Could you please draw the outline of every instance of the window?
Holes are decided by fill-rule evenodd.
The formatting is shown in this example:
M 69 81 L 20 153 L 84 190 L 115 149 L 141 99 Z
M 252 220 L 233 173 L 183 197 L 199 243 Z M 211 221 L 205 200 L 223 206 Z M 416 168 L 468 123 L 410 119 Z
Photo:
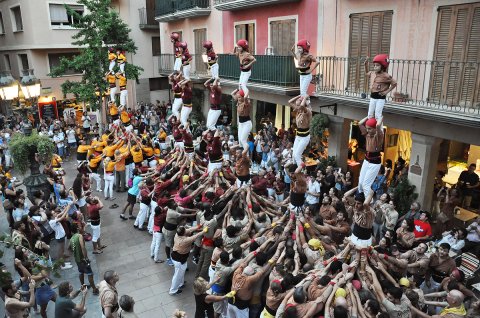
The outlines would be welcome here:
M 8 54 L 5 54 L 4 56 L 5 66 L 5 70 L 7 70 L 7 71 L 11 70 L 11 65 L 10 58 Z
M 3 17 L 2 12 L 0 12 L 0 34 L 5 34 L 5 31 Z
M 436 40 L 434 49 L 432 73 L 429 97 L 430 100 L 444 104 L 453 105 L 473 105 L 480 101 L 480 93 L 479 68 L 478 59 L 480 55 L 480 3 L 473 3 L 460 5 L 440 7 L 437 22 Z
M 52 53 L 48 54 L 48 57 L 50 70 L 52 70 L 56 67 L 60 65 L 60 61 L 62 57 L 63 58 L 71 59 L 79 53 L 75 53 L 71 52 L 73 53 Z M 71 69 L 65 71 L 63 75 L 72 75 L 82 73 Z
M 152 56 L 159 56 L 161 55 L 160 42 L 160 37 L 153 37 L 151 38 L 152 44 Z
M 170 87 L 170 85 L 167 77 L 161 77 L 159 78 L 149 78 L 149 87 L 150 91 L 164 90 L 168 90 Z
M 77 18 L 73 15 L 69 13 L 64 4 L 49 4 L 50 18 L 50 24 L 53 26 L 71 26 L 71 25 L 79 22 Z M 84 7 L 80 5 L 69 5 L 67 6 L 79 15 L 83 16 L 84 11 Z
M 251 54 L 255 54 L 255 25 L 254 23 L 250 23 L 248 24 L 241 24 L 235 25 L 235 43 L 237 43 L 237 41 L 241 39 L 245 39 L 248 41 L 249 45 L 249 51 Z
M 197 58 L 196 58 L 192 61 L 194 61 L 197 73 L 207 73 L 207 66 L 206 64 L 201 57 L 200 54 L 203 54 L 205 50 L 203 47 L 203 42 L 206 41 L 206 35 L 207 31 L 206 27 L 201 29 L 195 29 L 193 30 L 194 34 L 194 44 L 195 54 L 197 54 Z
M 285 19 L 287 20 L 270 21 L 270 44 L 273 49 L 273 55 L 289 55 L 292 47 L 295 43 L 296 33 L 296 19 Z
M 20 60 L 19 66 L 21 67 L 20 71 L 27 70 L 29 69 L 28 57 L 27 54 L 18 54 L 19 62 Z
M 393 11 L 376 12 L 353 14 L 350 17 L 349 59 L 348 90 L 352 92 L 365 92 L 367 89 L 367 83 L 361 58 L 369 57 L 373 58 L 376 54 L 389 54 L 390 48 L 392 20 L 393 15 Z M 371 68 L 374 63 L 370 63 Z
M 23 23 L 22 19 L 20 6 L 18 6 L 10 9 L 11 11 L 13 27 L 14 32 L 24 31 L 23 30 Z

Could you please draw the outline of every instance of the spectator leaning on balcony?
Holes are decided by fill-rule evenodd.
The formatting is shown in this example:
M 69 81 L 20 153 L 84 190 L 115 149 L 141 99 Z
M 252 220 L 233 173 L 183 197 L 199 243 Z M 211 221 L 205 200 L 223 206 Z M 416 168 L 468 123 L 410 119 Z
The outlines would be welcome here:
M 379 54 L 374 57 L 373 62 L 373 71 L 368 71 L 368 56 L 364 63 L 366 73 L 369 78 L 370 88 L 370 102 L 368 112 L 368 118 L 374 118 L 378 120 L 382 119 L 382 114 L 385 103 L 386 95 L 396 87 L 397 83 L 387 72 L 389 64 L 388 59 L 388 55 L 384 54 Z
M 248 91 L 247 84 L 251 74 L 251 68 L 253 64 L 257 60 L 249 53 L 249 49 L 248 40 L 242 39 L 238 41 L 233 53 L 239 58 L 241 72 L 239 80 L 239 89 L 243 91 L 248 96 Z
M 297 49 L 295 52 L 295 46 L 293 46 L 291 50 L 294 56 L 296 63 L 296 67 L 300 75 L 300 95 L 305 97 L 307 94 L 307 90 L 312 78 L 311 72 L 315 69 L 318 64 L 313 56 L 309 52 L 310 46 L 310 42 L 305 39 L 301 39 L 296 45 Z M 310 67 L 313 65 L 313 68 Z

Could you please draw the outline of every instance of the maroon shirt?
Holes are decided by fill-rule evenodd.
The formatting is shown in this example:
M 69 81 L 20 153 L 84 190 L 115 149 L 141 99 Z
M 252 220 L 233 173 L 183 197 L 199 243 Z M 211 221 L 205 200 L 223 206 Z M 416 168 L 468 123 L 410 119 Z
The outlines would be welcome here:
M 191 87 L 187 84 L 186 84 L 183 89 L 181 97 L 184 104 L 191 104 L 192 98 L 192 91 Z
M 208 51 L 207 52 L 207 61 L 209 65 L 212 65 L 216 63 L 217 56 L 213 49 L 212 49 Z
M 174 52 L 176 57 L 180 57 L 181 55 L 179 45 L 180 41 L 176 41 L 175 43 L 174 41 Z
M 178 85 L 178 82 L 174 81 L 172 83 L 172 89 L 174 93 L 175 98 L 180 98 L 182 93 L 182 89 L 180 85 Z
M 180 129 L 179 130 L 178 126 L 175 126 L 173 129 L 172 136 L 173 134 L 174 139 L 176 142 L 180 142 L 183 141 L 183 136 Z
M 190 149 L 185 149 L 187 153 L 188 152 L 192 152 L 193 150 L 193 139 L 192 135 L 185 130 L 182 129 L 181 131 L 183 136 L 184 146 L 186 148 L 192 148 Z M 192 151 L 187 151 L 190 150 Z
M 209 98 L 210 103 L 213 110 L 218 110 L 220 105 L 222 101 L 222 90 L 217 86 L 213 86 L 210 84 L 208 84 L 207 87 L 209 90 L 210 91 Z
M 188 51 L 188 49 L 187 49 L 185 50 L 184 51 L 184 52 L 182 56 L 182 64 L 188 63 L 188 61 L 191 57 L 191 56 Z
M 207 151 L 210 162 L 220 160 L 223 156 L 221 148 L 221 144 L 220 137 L 214 137 L 212 142 L 208 144 L 207 145 Z

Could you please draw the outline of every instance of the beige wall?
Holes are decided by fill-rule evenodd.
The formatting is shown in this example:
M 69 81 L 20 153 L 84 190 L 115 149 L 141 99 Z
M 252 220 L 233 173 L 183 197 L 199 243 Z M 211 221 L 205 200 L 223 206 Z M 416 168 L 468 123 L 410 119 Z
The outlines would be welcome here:
M 433 49 L 435 42 L 436 27 L 438 14 L 437 10 L 439 6 L 478 2 L 478 0 L 375 0 L 364 1 L 351 0 L 322 0 L 319 8 L 319 36 L 318 40 L 321 44 L 317 53 L 320 56 L 335 56 L 344 57 L 348 56 L 348 50 L 350 21 L 349 14 L 393 10 L 393 16 L 390 57 L 404 59 L 431 59 L 433 55 Z
M 214 50 L 219 53 L 223 53 L 223 37 L 222 16 L 222 12 L 212 8 L 211 14 L 208 16 L 199 17 L 184 19 L 166 23 L 160 23 L 160 34 L 162 43 L 162 54 L 173 54 L 173 47 L 170 41 L 170 33 L 176 31 L 182 31 L 182 39 L 188 43 L 190 54 L 201 54 L 204 52 L 195 52 L 194 47 L 194 39 L 193 30 L 196 29 L 207 28 L 207 39 L 212 41 L 214 46 Z

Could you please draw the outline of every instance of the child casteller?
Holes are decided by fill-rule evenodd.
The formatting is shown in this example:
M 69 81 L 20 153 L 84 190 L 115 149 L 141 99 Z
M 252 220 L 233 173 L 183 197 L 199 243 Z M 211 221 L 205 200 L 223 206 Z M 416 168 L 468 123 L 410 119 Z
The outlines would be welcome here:
M 390 92 L 397 86 L 397 82 L 387 72 L 389 64 L 388 60 L 389 58 L 387 54 L 379 54 L 374 57 L 373 62 L 373 71 L 369 71 L 368 62 L 368 56 L 364 63 L 365 72 L 369 78 L 370 100 L 368 112 L 368 118 L 374 118 L 378 121 L 382 119 L 382 114 L 386 99 L 386 95 Z

